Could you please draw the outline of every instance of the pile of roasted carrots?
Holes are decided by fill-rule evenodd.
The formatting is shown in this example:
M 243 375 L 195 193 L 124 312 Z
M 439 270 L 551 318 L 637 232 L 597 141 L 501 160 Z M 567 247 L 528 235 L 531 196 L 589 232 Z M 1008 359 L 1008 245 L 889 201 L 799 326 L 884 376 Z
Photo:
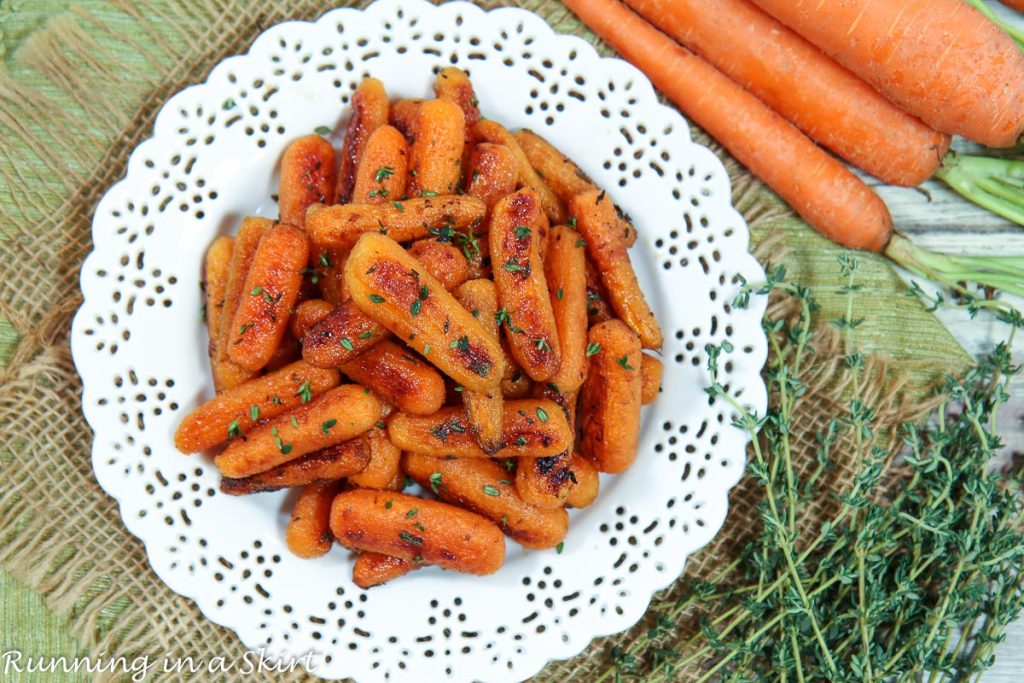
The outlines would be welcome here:
M 656 87 L 784 199 L 817 230 L 843 246 L 883 253 L 915 272 L 958 288 L 962 279 L 1024 295 L 1024 267 L 1019 263 L 972 261 L 967 268 L 915 247 L 893 230 L 893 220 L 883 200 L 830 151 L 852 165 L 890 184 L 914 187 L 935 174 L 979 204 L 1024 226 L 1024 161 L 958 156 L 949 151 L 952 134 L 991 147 L 1013 147 L 1024 132 L 1024 49 L 985 14 L 962 0 L 910 0 L 819 2 L 785 0 L 563 0 L 583 22 L 649 76 Z

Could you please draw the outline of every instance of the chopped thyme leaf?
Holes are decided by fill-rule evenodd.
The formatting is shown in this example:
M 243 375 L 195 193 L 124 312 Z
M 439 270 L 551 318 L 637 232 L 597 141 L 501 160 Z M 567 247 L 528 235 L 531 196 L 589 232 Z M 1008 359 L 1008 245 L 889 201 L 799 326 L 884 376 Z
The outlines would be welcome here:
M 385 180 L 389 178 L 394 174 L 395 170 L 392 166 L 385 165 L 378 168 L 375 172 L 374 178 L 376 182 L 381 183 Z
M 436 495 L 442 483 L 442 476 L 440 472 L 433 472 L 429 478 L 430 488 Z
M 426 300 L 429 295 L 429 289 L 427 285 L 423 285 L 420 290 L 418 295 L 420 300 Z
M 368 340 L 374 336 L 373 332 L 368 329 L 358 335 L 359 340 Z
M 305 404 L 312 400 L 312 390 L 310 381 L 308 380 L 300 385 L 295 395 L 300 397 L 302 404 Z
M 551 348 L 547 338 L 539 338 L 534 340 L 534 344 L 536 349 L 540 351 L 545 351 L 550 352 Z
M 414 545 L 422 545 L 424 541 L 422 538 L 413 535 L 405 531 L 399 532 L 399 537 L 403 542 L 408 543 Z
M 432 347 L 428 344 L 427 343 L 424 347 L 423 353 L 425 356 L 429 355 L 431 348 Z
M 239 329 L 238 334 L 243 336 L 247 331 L 247 330 L 254 326 L 252 322 L 248 322 L 242 324 Z
M 563 288 L 559 287 L 556 292 L 556 296 L 559 301 L 563 300 L 564 295 L 564 291 Z
M 427 190 L 421 190 L 420 196 L 426 198 L 430 198 L 438 196 L 438 192 Z
M 469 339 L 467 334 L 453 341 L 448 348 L 457 349 L 463 352 L 468 352 L 469 348 Z
M 250 405 L 250 416 L 251 420 L 255 422 L 259 419 L 260 412 L 259 408 L 256 404 Z
M 342 337 L 339 342 L 342 347 L 349 351 L 353 351 L 354 347 L 351 341 L 348 337 Z
M 628 362 L 628 357 L 629 356 L 625 355 L 621 358 L 616 358 L 616 362 L 627 371 L 633 371 L 634 369 Z
M 509 272 L 520 272 L 524 271 L 524 267 L 515 262 L 513 259 L 504 264 L 503 269 Z
M 395 208 L 400 212 L 404 212 L 404 207 L 403 205 L 400 201 L 394 200 L 392 202 L 391 200 L 391 205 Z
M 319 257 L 318 261 L 320 266 L 327 268 L 331 267 L 332 265 L 327 252 L 322 252 Z
M 543 423 L 548 421 L 549 417 L 546 411 L 542 407 L 537 407 L 536 412 L 538 419 Z
M 532 233 L 531 229 L 527 226 L 522 225 L 515 227 L 514 232 L 519 239 L 523 239 L 530 236 Z
M 410 315 L 415 316 L 419 314 L 421 309 L 422 303 L 421 299 L 417 299 L 413 301 L 410 307 Z
M 329 136 L 332 131 L 328 126 L 321 125 L 315 128 L 315 133 L 322 136 Z
M 226 111 L 233 109 L 237 106 L 235 100 L 231 98 L 227 98 L 222 104 L 222 109 Z
M 281 398 L 280 400 L 279 396 L 275 395 L 272 399 L 272 404 L 275 405 L 281 405 L 282 403 Z
M 556 547 L 556 552 L 557 554 L 561 554 L 564 548 L 564 541 L 561 541 Z
M 369 294 L 369 300 L 376 304 L 384 303 L 385 298 L 376 294 Z
M 588 344 L 586 352 L 587 357 L 596 355 L 600 351 L 601 343 L 593 342 Z
M 383 188 L 379 188 L 368 193 L 368 197 L 372 198 L 378 196 L 386 198 L 389 196 L 387 189 Z
M 495 487 L 490 485 L 486 485 L 482 487 L 482 491 L 487 495 L 492 497 L 496 497 L 500 495 L 500 491 Z
M 577 219 L 575 216 L 571 216 L 568 220 L 567 222 L 567 226 L 572 229 L 576 229 L 577 227 Z
M 393 499 L 389 499 L 385 504 L 385 509 L 391 509 L 393 505 Z
M 546 386 L 550 390 L 556 393 L 561 393 L 559 388 L 558 385 L 552 382 L 548 382 Z
M 324 435 L 327 435 L 332 427 L 336 425 L 337 420 L 332 418 L 333 419 L 329 419 L 322 423 L 321 427 L 321 431 L 322 431 Z
M 239 436 L 241 432 L 240 433 L 239 421 L 236 419 L 229 423 L 228 429 L 227 431 L 229 439 Z
M 405 516 L 406 518 L 410 518 L 415 516 L 418 512 L 418 508 L 413 508 L 407 512 Z

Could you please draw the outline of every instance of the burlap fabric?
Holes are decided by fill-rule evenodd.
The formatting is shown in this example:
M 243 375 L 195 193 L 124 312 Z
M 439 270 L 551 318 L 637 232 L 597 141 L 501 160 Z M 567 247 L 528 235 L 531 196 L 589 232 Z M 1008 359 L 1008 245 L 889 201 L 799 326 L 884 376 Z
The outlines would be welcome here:
M 0 462 L 0 565 L 42 594 L 53 609 L 66 616 L 85 653 L 206 657 L 239 655 L 244 648 L 231 632 L 204 619 L 192 603 L 168 590 L 149 569 L 143 547 L 122 526 L 116 506 L 95 483 L 89 464 L 91 434 L 79 411 L 80 388 L 67 346 L 70 321 L 81 298 L 76 284 L 81 261 L 91 248 L 90 221 L 97 200 L 123 174 L 130 150 L 148 135 L 158 107 L 174 92 L 201 79 L 222 58 L 245 50 L 262 29 L 283 19 L 314 18 L 328 7 L 312 0 L 0 0 L 0 338 Z M 879 431 L 924 407 L 913 399 L 932 378 L 966 364 L 967 356 L 936 320 L 922 309 L 883 260 L 865 255 L 861 267 L 866 323 L 856 332 L 857 343 L 896 359 L 908 373 L 897 387 L 883 361 L 873 361 L 867 394 L 879 411 Z M 756 244 L 771 234 L 776 241 L 762 253 L 783 254 L 791 278 L 812 288 L 823 306 L 822 321 L 836 317 L 843 304 L 836 258 L 839 250 L 811 232 L 757 182 L 724 156 L 734 181 L 735 201 L 750 223 Z M 797 462 L 813 465 L 816 433 L 838 409 L 844 383 L 834 334 L 821 337 L 810 393 L 799 408 Z M 690 561 L 687 578 L 701 577 L 724 566 L 755 525 L 756 486 L 748 481 L 733 491 L 729 520 L 714 544 Z M 607 650 L 616 642 L 629 642 L 646 628 L 643 624 L 616 638 L 597 641 L 579 658 L 549 665 L 537 679 L 591 681 L 608 672 Z M 483 6 L 520 5 L 539 13 L 558 30 L 594 38 L 555 0 L 481 1 Z M 841 466 L 822 484 L 839 492 L 849 479 Z M 681 581 L 656 602 L 664 608 L 686 589 Z

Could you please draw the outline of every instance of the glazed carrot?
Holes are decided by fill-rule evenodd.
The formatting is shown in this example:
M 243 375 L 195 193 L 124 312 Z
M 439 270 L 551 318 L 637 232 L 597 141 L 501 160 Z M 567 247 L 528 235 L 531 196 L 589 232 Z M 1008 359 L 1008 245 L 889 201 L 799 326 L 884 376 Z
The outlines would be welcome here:
M 479 122 L 481 117 L 477 98 L 471 82 L 467 74 L 457 67 L 446 67 L 439 72 L 435 78 L 433 88 L 436 98 L 449 101 L 459 106 L 463 113 L 466 129 L 469 130 Z
M 462 159 L 466 137 L 466 127 L 463 113 L 458 104 L 445 100 L 434 99 L 423 102 L 418 109 L 413 127 L 410 149 L 410 165 L 408 195 L 412 197 L 454 194 L 459 186 Z
M 278 224 L 269 230 L 261 239 L 253 258 L 231 325 L 228 354 L 231 360 L 244 368 L 254 371 L 264 367 L 273 355 L 287 329 L 290 311 L 294 307 L 302 281 L 302 270 L 308 262 L 308 239 L 302 230 L 286 224 Z
M 404 99 L 396 102 L 391 106 L 389 114 L 389 124 L 398 130 L 408 139 L 412 136 L 414 122 L 415 122 L 419 107 L 424 101 L 420 99 Z
M 389 104 L 386 91 L 380 80 L 373 78 L 366 78 L 352 95 L 350 118 L 340 156 L 340 164 L 334 200 L 338 203 L 344 204 L 350 202 L 355 184 L 356 174 L 361 156 L 369 138 L 376 129 L 388 123 L 389 113 Z
M 383 125 L 373 132 L 367 141 L 360 160 L 355 180 L 351 203 L 380 204 L 404 197 L 407 181 L 408 147 L 405 139 L 397 129 L 388 125 Z
M 501 447 L 502 429 L 503 398 L 499 387 L 495 387 L 486 392 L 480 392 L 467 389 L 463 390 L 462 396 L 470 431 L 476 438 L 477 442 L 485 452 L 495 452 Z M 497 292 L 492 281 L 479 279 L 468 281 L 455 291 L 455 295 L 460 304 L 482 323 L 487 332 L 497 339 L 499 332 L 496 316 L 497 310 Z
M 422 564 L 374 552 L 360 552 L 353 564 L 353 583 L 364 590 L 396 579 L 423 565 Z
M 307 329 L 303 337 L 302 358 L 314 366 L 324 368 L 338 368 L 384 339 L 387 331 L 364 314 L 355 303 L 348 301 L 336 307 L 319 321 Z
M 640 425 L 641 391 L 641 353 L 639 339 L 625 324 L 614 319 L 590 329 L 589 340 L 594 353 L 590 358 L 589 374 L 581 389 L 579 409 L 582 437 L 579 447 L 581 454 L 593 461 L 601 472 L 622 473 L 634 462 L 637 453 Z
M 498 343 L 469 312 L 465 310 L 421 264 L 392 239 L 379 234 L 365 234 L 353 249 L 346 267 L 346 281 L 354 303 L 371 318 L 394 333 L 447 375 L 466 388 L 483 392 L 498 386 L 504 371 L 501 349 Z
M 223 317 L 228 277 L 234 245 L 234 238 L 223 236 L 215 240 L 207 251 L 204 267 L 203 289 L 205 294 L 204 315 L 207 324 L 209 341 L 208 352 L 211 362 L 215 359 Z
M 449 504 L 398 493 L 361 489 L 341 493 L 335 498 L 331 511 L 330 526 L 333 533 L 342 545 L 351 549 L 381 553 L 416 563 L 433 564 L 446 569 L 477 575 L 493 574 L 503 565 L 505 556 L 504 538 L 499 528 L 484 517 Z
M 369 461 L 366 467 L 360 472 L 349 476 L 349 482 L 353 485 L 361 488 L 380 489 L 388 489 L 396 477 L 401 475 L 400 465 L 401 451 L 391 443 L 387 427 L 378 422 L 378 425 L 361 438 L 367 445 L 369 452 Z
M 241 478 L 268 470 L 312 452 L 352 438 L 366 431 L 377 422 L 381 413 L 381 402 L 368 390 L 358 385 L 350 384 L 333 389 L 321 396 L 253 428 L 244 438 L 233 440 L 214 460 L 223 475 L 232 478 Z
M 549 247 L 544 266 L 553 314 L 559 339 L 561 362 L 558 370 L 548 381 L 558 387 L 561 392 L 575 391 L 584 381 L 587 367 L 586 354 L 588 322 L 587 314 L 586 259 L 584 249 L 579 246 L 580 234 L 566 227 L 554 227 L 549 236 Z
M 490 209 L 501 198 L 515 191 L 518 180 L 518 170 L 513 152 L 505 145 L 482 142 L 473 147 L 467 171 L 466 194 L 482 199 Z
M 959 0 L 891 0 L 883 3 L 861 0 L 827 3 L 786 0 L 753 0 L 759 6 L 865 80 L 902 109 L 921 118 L 927 124 L 946 133 L 961 135 L 986 146 L 1003 147 L 1015 145 L 1024 130 L 1024 54 L 1016 43 L 978 10 Z
M 473 134 L 477 140 L 506 146 L 510 149 L 516 162 L 518 179 L 519 183 L 534 190 L 540 198 L 545 211 L 551 223 L 556 224 L 563 224 L 567 218 L 565 207 L 544 181 L 533 168 L 527 156 L 511 133 L 498 123 L 488 120 L 482 120 L 473 128 Z
M 741 85 L 825 147 L 856 166 L 888 183 L 914 187 L 933 175 L 949 147 L 950 137 L 933 129 L 888 101 L 875 89 L 794 32 L 746 0 L 720 0 L 711 5 L 697 0 L 626 0 L 626 4 Z
M 588 323 L 590 327 L 614 318 L 615 314 L 608 302 L 608 294 L 592 261 L 588 258 L 586 262 L 587 306 Z
M 540 136 L 529 130 L 522 130 L 515 133 L 515 138 L 523 150 L 533 167 L 557 196 L 562 203 L 567 205 L 570 199 L 575 195 L 600 188 L 569 158 Z M 635 243 L 637 236 L 635 228 L 625 216 L 620 213 L 620 225 L 628 246 Z
M 882 251 L 892 234 L 892 219 L 882 200 L 846 167 L 817 146 L 801 132 L 749 92 L 645 22 L 616 0 L 565 0 L 565 4 L 621 54 L 648 74 L 654 84 L 692 119 L 783 198 L 816 229 L 834 241 L 850 248 Z M 851 23 L 819 21 L 845 31 Z M 906 24 L 919 29 L 929 21 Z M 808 2 L 792 3 L 793 7 L 809 6 Z M 780 0 L 779 5 L 790 4 L 791 0 Z M 858 3 L 842 3 L 844 8 Z
M 243 220 L 236 236 L 224 294 L 224 302 L 221 313 L 221 326 L 215 356 L 212 362 L 212 372 L 217 392 L 239 385 L 252 378 L 257 373 L 245 369 L 230 360 L 228 353 L 232 335 L 231 325 L 238 307 L 241 301 L 247 275 L 260 240 L 273 224 L 269 219 L 249 216 Z
M 566 501 L 567 505 L 577 509 L 589 506 L 596 499 L 599 488 L 599 474 L 597 468 L 588 460 L 574 452 L 571 462 L 574 484 L 570 489 Z
M 352 380 L 371 389 L 383 399 L 404 412 L 423 415 L 434 413 L 442 406 L 445 396 L 444 380 L 438 372 L 403 347 L 391 340 L 384 340 L 341 366 L 340 370 Z
M 259 420 L 273 418 L 298 406 L 310 397 L 320 395 L 340 384 L 337 371 L 316 368 L 301 360 L 284 368 L 224 391 L 195 409 L 182 420 L 175 434 L 175 446 L 184 453 L 193 453 L 207 450 L 234 437 L 247 433 Z
M 305 485 L 320 482 L 330 482 L 360 474 L 368 468 L 371 461 L 371 451 L 368 440 L 364 435 L 314 452 L 283 464 L 272 469 L 243 478 L 221 477 L 220 490 L 228 495 L 245 495 Z
M 405 242 L 430 236 L 432 230 L 440 230 L 446 227 L 461 229 L 477 225 L 486 215 L 486 206 L 481 200 L 466 196 L 445 196 L 434 198 L 416 198 L 403 201 L 394 200 L 382 205 L 354 204 L 339 206 L 313 205 L 307 215 L 306 228 L 315 244 L 321 247 L 335 248 L 350 248 L 363 233 L 384 233 L 399 242 Z
M 300 227 L 304 226 L 306 210 L 312 204 L 329 202 L 333 197 L 337 181 L 336 156 L 333 145 L 326 139 L 318 135 L 309 135 L 296 140 L 289 145 L 282 157 L 278 199 L 279 211 L 282 222 Z
M 515 480 L 515 490 L 526 503 L 541 509 L 556 509 L 564 507 L 573 484 L 573 472 L 571 464 L 571 457 L 567 452 L 559 455 L 538 458 L 530 457 L 520 458 L 517 465 Z
M 549 223 L 537 194 L 530 189 L 525 189 L 501 199 L 494 207 L 491 218 L 489 237 L 494 279 L 503 313 L 502 320 L 512 355 L 523 370 L 535 381 L 546 381 L 558 372 L 561 360 L 561 348 L 540 252 L 540 244 Z
M 508 346 L 504 339 L 502 341 L 502 347 L 505 353 L 505 357 L 510 360 L 506 373 L 502 380 L 501 387 L 502 396 L 506 399 L 517 399 L 524 398 L 530 395 L 533 386 L 533 382 L 525 372 L 516 364 L 508 350 Z
M 589 256 L 594 261 L 609 296 L 610 302 L 618 315 L 640 338 L 645 348 L 660 349 L 663 340 L 660 328 L 641 290 L 627 252 L 625 243 L 617 223 L 617 211 L 605 192 L 591 191 L 574 197 L 570 202 L 570 210 L 577 221 L 577 226 Z
M 393 443 L 404 451 L 429 455 L 480 458 L 490 457 L 503 458 L 528 456 L 541 457 L 559 454 L 568 449 L 572 442 L 572 434 L 562 409 L 551 401 L 527 399 L 505 402 L 502 419 L 502 448 L 492 453 L 485 452 L 477 443 L 470 430 L 464 409 L 460 407 L 444 408 L 430 416 L 415 416 L 399 412 L 388 420 L 389 434 Z
M 333 544 L 333 537 L 330 531 L 330 515 L 332 501 L 341 488 L 340 482 L 311 483 L 303 487 L 292 511 L 290 520 L 286 530 L 286 543 L 293 554 L 305 559 L 310 559 L 324 555 L 330 550 Z
M 291 335 L 297 339 L 302 340 L 311 328 L 325 318 L 328 314 L 334 310 L 335 306 L 329 302 L 321 299 L 310 299 L 299 304 L 290 319 L 289 328 Z
M 313 271 L 310 281 L 318 287 L 320 295 L 323 299 L 335 305 L 339 305 L 348 299 L 344 286 L 344 264 L 348 257 L 349 248 L 339 248 L 317 247 L 313 245 L 314 250 L 317 255 L 316 261 L 310 267 Z M 316 298 L 315 294 L 307 298 Z
M 428 488 L 443 500 L 454 503 L 478 513 L 498 524 L 509 537 L 524 546 L 537 549 L 552 548 L 563 540 L 568 530 L 568 515 L 564 509 L 542 509 L 532 506 L 519 495 L 504 467 L 491 460 L 433 457 L 407 453 L 403 458 L 403 468 L 410 477 L 424 488 Z
M 663 364 L 659 359 L 649 354 L 643 354 L 641 361 L 641 404 L 646 405 L 653 403 L 661 389 L 661 383 L 663 371 Z
M 438 239 L 423 239 L 415 242 L 408 248 L 408 253 L 421 263 L 426 270 L 435 275 L 444 288 L 449 291 L 456 289 L 470 278 L 470 268 L 469 263 L 462 251 L 449 241 L 443 242 Z

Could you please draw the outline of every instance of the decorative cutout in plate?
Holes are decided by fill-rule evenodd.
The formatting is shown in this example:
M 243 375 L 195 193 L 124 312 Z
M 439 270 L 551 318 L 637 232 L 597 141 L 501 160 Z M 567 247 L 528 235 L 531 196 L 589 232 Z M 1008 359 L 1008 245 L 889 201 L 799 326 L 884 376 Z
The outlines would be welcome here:
M 763 412 L 767 396 L 759 374 L 767 353 L 760 324 L 763 301 L 744 311 L 731 308 L 737 275 L 756 282 L 764 275 L 748 251 L 748 230 L 730 203 L 729 178 L 715 155 L 691 141 L 687 124 L 676 111 L 660 105 L 647 79 L 624 61 L 602 58 L 580 38 L 555 35 L 542 19 L 519 9 L 485 11 L 460 1 L 434 6 L 420 0 L 382 0 L 365 11 L 335 9 L 314 23 L 288 22 L 266 30 L 246 55 L 225 59 L 205 82 L 174 95 L 158 115 L 153 136 L 133 151 L 125 179 L 110 189 L 97 208 L 93 228 L 95 249 L 82 266 L 84 301 L 74 323 L 71 348 L 84 385 L 83 410 L 95 433 L 93 463 L 98 481 L 119 503 L 127 529 L 144 541 L 153 569 L 173 590 L 194 600 L 208 617 L 235 630 L 247 647 L 300 656 L 313 649 L 322 655 L 316 673 L 329 678 L 351 676 L 360 681 L 519 680 L 536 673 L 547 661 L 576 655 L 595 637 L 625 630 L 641 617 L 653 593 L 671 584 L 682 572 L 687 556 L 710 541 L 725 519 L 728 492 L 744 471 L 747 437 L 732 426 L 728 407 L 707 398 L 704 344 L 729 339 L 734 347 L 721 379 L 740 400 Z M 450 63 L 468 70 L 476 86 L 483 111 L 511 128 L 532 127 L 570 155 L 632 215 L 641 234 L 632 256 L 666 336 L 664 394 L 645 412 L 638 462 L 626 475 L 602 478 L 600 499 L 590 508 L 575 512 L 563 552 L 534 552 L 511 544 L 506 566 L 494 577 L 472 578 L 427 568 L 389 585 L 362 592 L 350 582 L 351 556 L 339 546 L 319 561 L 294 558 L 283 544 L 291 494 L 285 492 L 238 498 L 221 495 L 211 461 L 176 453 L 171 437 L 181 415 L 212 394 L 198 284 L 205 248 L 216 235 L 233 231 L 244 214 L 277 215 L 275 165 L 288 142 L 325 124 L 341 134 L 350 93 L 367 74 L 382 79 L 394 97 L 427 97 L 434 71 Z

